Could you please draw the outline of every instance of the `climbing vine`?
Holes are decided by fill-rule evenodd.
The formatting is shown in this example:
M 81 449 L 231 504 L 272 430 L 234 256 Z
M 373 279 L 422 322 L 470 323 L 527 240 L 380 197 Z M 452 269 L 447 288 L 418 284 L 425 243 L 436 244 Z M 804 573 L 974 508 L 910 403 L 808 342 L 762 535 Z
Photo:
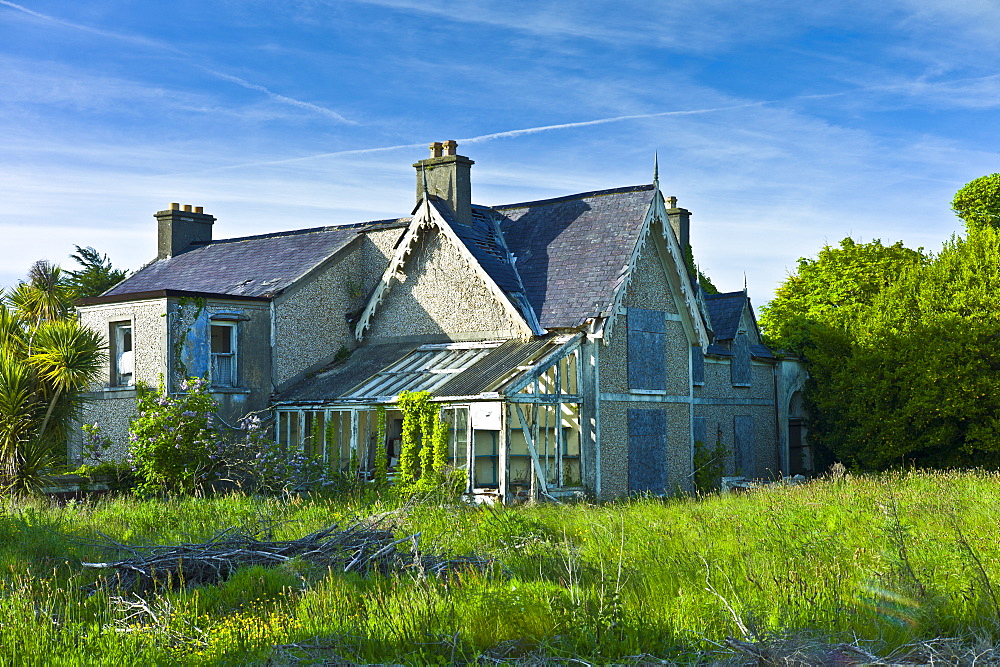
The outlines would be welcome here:
M 438 484 L 447 464 L 448 425 L 439 416 L 440 406 L 430 402 L 430 395 L 427 391 L 415 392 L 404 391 L 399 395 L 398 404 L 403 416 L 402 439 L 399 463 L 399 485 L 406 487 L 420 482 L 421 487 L 432 488 Z
M 177 380 L 182 381 L 190 375 L 183 360 L 183 352 L 190 331 L 206 307 L 206 302 L 204 298 L 198 297 L 193 298 L 187 297 L 178 298 L 175 325 L 175 330 L 172 343 L 173 359 L 173 369 Z M 190 305 L 194 305 L 194 313 L 185 327 L 185 308 Z
M 419 437 L 423 421 L 422 417 L 429 402 L 429 393 L 403 391 L 398 398 L 398 404 L 403 416 L 401 439 L 401 449 L 399 459 L 399 470 L 398 479 L 401 486 L 408 486 L 412 484 L 418 479 L 420 471 L 419 449 L 420 445 Z
M 380 404 L 377 408 L 377 433 L 374 476 L 374 483 L 380 488 L 385 486 L 388 480 L 388 465 L 386 445 L 386 407 Z

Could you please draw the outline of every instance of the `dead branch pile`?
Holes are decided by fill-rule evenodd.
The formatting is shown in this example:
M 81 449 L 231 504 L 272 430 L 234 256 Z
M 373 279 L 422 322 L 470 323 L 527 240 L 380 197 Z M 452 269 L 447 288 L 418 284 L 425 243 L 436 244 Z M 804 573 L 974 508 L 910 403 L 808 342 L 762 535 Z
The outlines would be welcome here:
M 138 592 L 160 589 L 216 584 L 229 578 L 237 568 L 249 566 L 276 566 L 295 559 L 340 572 L 374 573 L 413 572 L 420 576 L 440 574 L 452 570 L 469 568 L 486 570 L 492 562 L 472 555 L 449 559 L 419 552 L 420 533 L 397 539 L 391 531 L 381 528 L 379 521 L 362 520 L 341 528 L 338 523 L 295 540 L 262 541 L 250 532 L 234 527 L 222 531 L 205 543 L 170 545 L 138 546 L 122 544 L 102 534 L 98 545 L 116 552 L 129 554 L 127 558 L 106 562 L 82 562 L 84 568 L 107 571 L 95 586 Z

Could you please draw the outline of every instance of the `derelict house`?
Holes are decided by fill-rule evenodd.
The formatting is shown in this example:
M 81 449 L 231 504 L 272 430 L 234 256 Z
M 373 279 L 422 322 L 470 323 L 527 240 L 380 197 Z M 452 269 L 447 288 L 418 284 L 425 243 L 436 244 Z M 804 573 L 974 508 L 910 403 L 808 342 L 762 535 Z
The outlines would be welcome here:
M 402 391 L 428 391 L 450 427 L 449 463 L 466 472 L 468 493 L 510 500 L 535 494 L 553 497 L 589 491 L 605 498 L 635 492 L 661 493 L 692 489 L 695 441 L 727 446 L 727 473 L 765 478 L 799 471 L 808 457 L 799 413 L 804 375 L 797 362 L 776 359 L 762 342 L 746 291 L 708 296 L 685 263 L 691 214 L 660 193 L 658 182 L 504 206 L 482 207 L 471 203 L 471 160 L 457 154 L 455 141 L 431 144 L 431 157 L 417 162 L 417 203 L 410 217 L 213 241 L 213 218 L 198 208 L 174 206 L 157 214 L 159 257 L 105 294 L 82 302 L 80 320 L 107 337 L 111 353 L 104 381 L 93 388 L 85 422 L 97 422 L 124 448 L 138 380 L 155 385 L 163 378 L 174 392 L 185 375 L 208 377 L 223 420 L 231 424 L 250 411 L 274 410 L 274 436 L 291 450 L 306 450 L 344 471 L 354 455 L 363 470 L 372 470 L 377 449 L 385 447 L 391 467 L 399 459 L 402 419 L 395 402 Z M 386 409 L 385 440 L 379 442 L 378 407 Z

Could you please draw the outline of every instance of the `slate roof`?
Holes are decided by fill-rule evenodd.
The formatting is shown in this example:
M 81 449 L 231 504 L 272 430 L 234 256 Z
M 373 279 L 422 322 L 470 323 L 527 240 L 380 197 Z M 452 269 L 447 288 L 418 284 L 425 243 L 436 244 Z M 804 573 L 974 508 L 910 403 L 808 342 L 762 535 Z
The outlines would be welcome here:
M 405 224 L 409 220 L 403 219 L 316 228 L 193 244 L 192 248 L 171 258 L 156 260 L 114 287 L 99 298 L 167 290 L 268 299 L 277 295 L 317 265 L 348 245 L 366 230 Z
M 527 296 L 542 326 L 548 329 L 579 326 L 588 318 L 599 314 L 611 306 L 616 288 L 620 285 L 654 194 L 653 184 L 590 192 L 552 199 L 491 207 L 500 216 L 500 226 L 508 247 L 516 259 L 514 266 L 519 274 Z
M 435 208 L 447 221 L 455 233 L 483 268 L 504 292 L 521 292 L 520 280 L 510 261 L 509 254 L 498 229 L 490 214 L 489 209 L 477 206 L 473 207 L 472 224 L 457 224 L 449 207 L 441 202 L 434 201 Z
M 733 292 L 711 295 L 705 295 L 705 301 L 712 323 L 712 327 L 716 340 L 730 340 L 735 338 L 738 330 L 742 313 L 747 301 L 747 297 L 744 291 Z
M 531 309 L 543 328 L 573 328 L 609 309 L 624 275 L 654 194 L 654 185 L 639 185 L 488 208 L 474 205 L 471 225 L 456 224 L 449 208 L 438 200 L 433 203 L 474 257 L 520 310 Z M 236 298 L 272 298 L 367 230 L 409 223 L 408 217 L 350 225 L 326 227 L 201 243 L 175 257 L 154 261 L 97 299 L 103 300 L 170 289 L 175 292 L 226 295 Z

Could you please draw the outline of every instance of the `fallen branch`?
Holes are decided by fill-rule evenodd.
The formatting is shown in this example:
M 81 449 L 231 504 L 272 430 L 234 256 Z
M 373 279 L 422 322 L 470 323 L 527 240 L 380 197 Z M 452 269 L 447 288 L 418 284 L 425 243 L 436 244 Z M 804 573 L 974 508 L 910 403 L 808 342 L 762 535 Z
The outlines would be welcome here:
M 105 587 L 136 592 L 167 588 L 216 584 L 229 578 L 237 568 L 251 566 L 272 567 L 296 558 L 322 567 L 344 572 L 354 571 L 362 574 L 413 571 L 438 575 L 454 569 L 488 569 L 492 561 L 472 556 L 449 559 L 421 553 L 417 548 L 420 533 L 397 539 L 390 530 L 380 527 L 381 518 L 358 521 L 342 529 L 336 524 L 295 540 L 262 541 L 247 532 L 232 528 L 221 531 L 206 543 L 146 546 L 125 545 L 103 535 L 105 541 L 97 544 L 107 549 L 126 553 L 129 557 L 107 562 L 82 562 L 84 568 L 111 572 L 103 575 L 93 588 Z M 398 548 L 411 540 L 414 547 L 405 553 Z

